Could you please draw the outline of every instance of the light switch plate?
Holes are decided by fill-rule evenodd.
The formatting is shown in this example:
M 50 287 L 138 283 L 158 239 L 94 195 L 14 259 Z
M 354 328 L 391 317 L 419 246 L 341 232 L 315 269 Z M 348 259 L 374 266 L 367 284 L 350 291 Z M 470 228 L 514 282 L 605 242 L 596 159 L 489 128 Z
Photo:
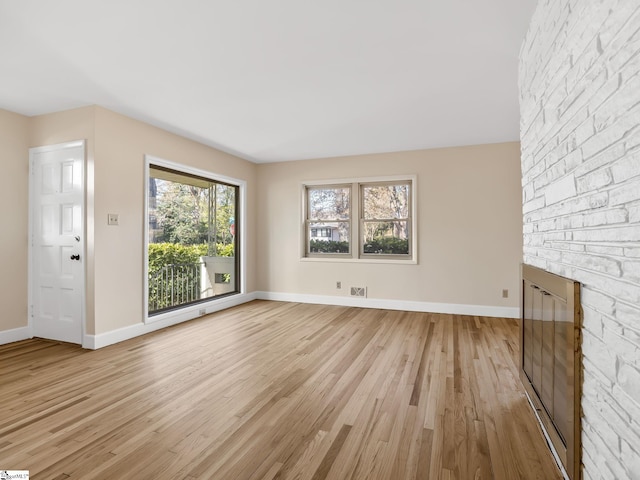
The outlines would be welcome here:
M 112 225 L 116 226 L 119 225 L 119 215 L 117 214 L 109 213 L 108 216 L 108 225 Z

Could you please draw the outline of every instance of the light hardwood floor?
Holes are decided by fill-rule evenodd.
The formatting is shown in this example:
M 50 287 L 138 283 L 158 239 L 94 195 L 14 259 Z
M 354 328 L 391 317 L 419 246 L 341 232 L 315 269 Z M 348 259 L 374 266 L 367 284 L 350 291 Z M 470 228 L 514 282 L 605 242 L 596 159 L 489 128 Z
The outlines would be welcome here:
M 517 368 L 518 337 L 516 320 L 257 301 L 96 351 L 37 339 L 0 346 L 0 469 L 29 469 L 32 479 L 394 479 L 561 479 L 519 382 Z

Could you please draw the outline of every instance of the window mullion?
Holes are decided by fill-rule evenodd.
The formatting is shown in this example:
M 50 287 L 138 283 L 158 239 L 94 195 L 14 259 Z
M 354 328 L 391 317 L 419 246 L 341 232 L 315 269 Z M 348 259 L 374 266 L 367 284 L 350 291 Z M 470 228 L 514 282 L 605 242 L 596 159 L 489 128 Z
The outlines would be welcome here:
M 353 193 L 352 210 L 354 222 L 352 220 L 352 251 L 355 258 L 360 258 L 362 254 L 362 251 L 360 239 L 360 230 L 361 232 L 360 219 L 362 218 L 360 184 L 355 182 L 350 186 Z

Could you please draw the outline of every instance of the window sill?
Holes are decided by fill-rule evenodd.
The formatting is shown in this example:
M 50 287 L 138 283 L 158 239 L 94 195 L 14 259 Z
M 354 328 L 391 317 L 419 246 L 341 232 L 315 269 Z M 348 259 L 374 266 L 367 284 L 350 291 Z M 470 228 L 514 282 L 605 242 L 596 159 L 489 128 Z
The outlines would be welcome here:
M 162 323 L 175 321 L 179 322 L 196 318 L 209 314 L 228 307 L 238 305 L 238 300 L 243 296 L 239 291 L 217 296 L 213 296 L 208 299 L 203 299 L 202 301 L 177 307 L 156 313 L 151 314 L 147 313 L 145 324 Z
M 331 257 L 301 257 L 300 262 L 321 263 L 342 263 L 373 264 L 386 264 L 409 265 L 417 265 L 418 263 L 417 259 L 413 258 L 407 259 L 381 258 L 345 258 Z

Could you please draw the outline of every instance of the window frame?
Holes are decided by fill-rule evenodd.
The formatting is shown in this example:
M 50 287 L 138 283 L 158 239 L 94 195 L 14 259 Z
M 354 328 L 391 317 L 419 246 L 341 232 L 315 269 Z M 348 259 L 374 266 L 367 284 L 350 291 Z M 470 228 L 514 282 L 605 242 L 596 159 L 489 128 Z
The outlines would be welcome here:
M 352 231 L 353 223 L 353 187 L 350 183 L 332 184 L 325 184 L 322 183 L 313 185 L 305 184 L 303 189 L 304 193 L 304 222 L 303 226 L 304 244 L 304 253 L 307 258 L 351 258 L 353 255 L 353 235 Z M 349 223 L 349 252 L 343 253 L 316 253 L 310 252 L 308 248 L 311 238 L 311 229 L 310 225 L 319 221 L 310 219 L 310 209 L 308 191 L 313 190 L 329 189 L 327 188 L 349 188 L 349 216 L 347 220 L 341 219 L 326 219 L 321 222 L 326 223 Z M 314 227 L 318 230 L 324 227 Z M 320 238 L 317 234 L 315 238 Z
M 170 161 L 150 155 L 144 155 L 144 202 L 143 223 L 144 227 L 143 256 L 143 304 L 144 322 L 147 324 L 175 319 L 193 318 L 199 315 L 204 307 L 209 312 L 209 307 L 218 304 L 223 305 L 229 303 L 230 298 L 246 294 L 246 205 L 247 185 L 246 181 L 209 171 Z M 235 218 L 236 228 L 235 251 L 237 256 L 235 270 L 237 282 L 235 291 L 227 294 L 214 296 L 190 303 L 150 314 L 148 302 L 149 291 L 148 278 L 149 210 L 149 178 L 151 166 L 172 170 L 193 177 L 200 177 L 221 184 L 237 187 Z
M 301 225 L 300 248 L 300 260 L 304 262 L 335 262 L 374 263 L 418 264 L 418 228 L 417 224 L 418 212 L 417 194 L 418 188 L 418 180 L 415 174 L 385 176 L 345 178 L 326 180 L 310 180 L 301 182 Z M 363 220 L 363 202 L 362 186 L 409 183 L 408 227 L 409 254 L 368 254 L 363 252 L 364 246 L 361 236 Z M 351 185 L 350 206 L 350 234 L 349 238 L 350 248 L 350 254 L 313 254 L 308 251 L 309 243 L 308 212 L 308 189 L 313 188 L 346 186 Z M 354 217 L 354 212 L 358 213 Z
M 397 180 L 393 181 L 367 182 L 361 182 L 358 184 L 359 188 L 359 235 L 358 240 L 359 254 L 360 258 L 389 259 L 408 259 L 412 258 L 413 245 L 412 238 L 413 227 L 412 222 L 413 185 L 411 180 Z M 365 209 L 364 190 L 366 187 L 387 186 L 392 186 L 395 185 L 409 185 L 409 198 L 407 208 L 409 217 L 383 219 L 385 218 L 365 219 Z M 408 238 L 408 254 L 381 254 L 365 253 L 364 248 L 365 244 L 362 233 L 364 230 L 364 224 L 368 222 L 394 222 L 398 221 L 407 221 Z

